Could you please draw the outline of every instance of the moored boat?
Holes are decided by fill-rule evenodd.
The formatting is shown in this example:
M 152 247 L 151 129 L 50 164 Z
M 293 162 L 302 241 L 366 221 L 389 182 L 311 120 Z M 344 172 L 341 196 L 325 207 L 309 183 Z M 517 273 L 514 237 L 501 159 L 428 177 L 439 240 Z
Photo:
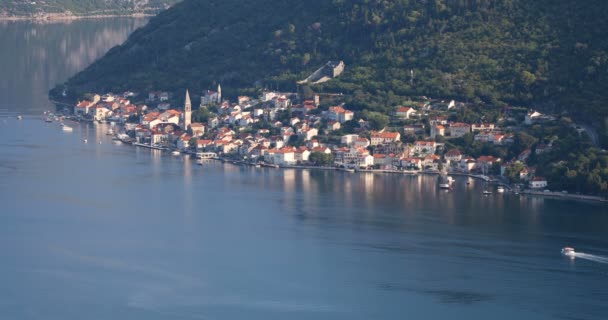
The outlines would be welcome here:
M 497 188 L 497 192 L 500 193 L 504 193 L 505 189 L 503 186 L 498 186 Z
M 72 132 L 73 130 L 73 128 L 66 125 L 63 125 L 62 128 L 63 131 L 68 132 Z
M 17 115 L 17 120 L 21 120 L 24 118 L 20 115 Z
M 176 156 L 180 155 L 180 152 L 178 150 L 174 150 L 173 152 L 172 150 L 172 155 Z
M 454 181 L 453 178 L 449 177 L 446 172 L 443 172 L 439 177 L 439 188 L 442 189 L 451 189 L 453 181 Z

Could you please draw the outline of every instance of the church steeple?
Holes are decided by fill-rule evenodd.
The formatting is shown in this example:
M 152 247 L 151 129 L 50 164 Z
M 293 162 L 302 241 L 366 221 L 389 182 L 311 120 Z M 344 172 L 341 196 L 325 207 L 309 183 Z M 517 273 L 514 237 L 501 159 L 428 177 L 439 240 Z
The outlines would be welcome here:
M 191 112 L 192 114 L 191 105 L 191 100 L 190 98 L 188 89 L 187 88 L 186 93 L 184 111 L 184 125 L 183 130 L 187 130 L 191 123 Z

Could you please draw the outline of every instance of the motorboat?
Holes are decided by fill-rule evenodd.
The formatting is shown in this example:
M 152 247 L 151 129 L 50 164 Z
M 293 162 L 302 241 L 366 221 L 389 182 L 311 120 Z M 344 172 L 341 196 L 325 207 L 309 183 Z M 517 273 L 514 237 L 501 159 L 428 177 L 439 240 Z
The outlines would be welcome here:
M 505 189 L 503 186 L 498 186 L 497 188 L 497 192 L 500 193 L 504 193 Z
M 576 256 L 576 252 L 575 252 L 574 248 L 570 247 L 565 247 L 561 249 L 561 254 L 568 257 L 573 258 Z
M 62 128 L 63 131 L 68 132 L 72 132 L 73 130 L 73 128 L 68 126 L 64 125 Z
M 172 150 L 172 155 L 176 156 L 180 155 L 180 152 L 178 150 L 174 150 L 173 152 Z
M 87 143 L 89 141 L 87 139 L 83 139 L 83 143 Z
M 439 188 L 442 189 L 451 189 L 453 181 L 453 179 L 446 174 L 442 174 L 439 178 Z
M 46 117 L 44 121 L 48 123 L 49 123 L 53 122 L 52 118 L 48 117 Z
M 21 120 L 24 118 L 20 115 L 17 115 L 17 120 Z
M 488 190 L 484 190 L 483 193 L 483 195 L 488 195 L 492 194 L 492 192 Z

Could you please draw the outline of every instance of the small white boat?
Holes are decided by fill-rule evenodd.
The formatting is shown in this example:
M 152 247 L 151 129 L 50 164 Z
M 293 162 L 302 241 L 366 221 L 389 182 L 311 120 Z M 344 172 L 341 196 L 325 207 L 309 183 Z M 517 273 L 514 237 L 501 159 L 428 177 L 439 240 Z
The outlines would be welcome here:
M 492 192 L 488 190 L 484 190 L 483 193 L 483 195 L 488 195 L 492 194 Z
M 21 120 L 24 118 L 20 115 L 17 115 L 17 120 Z
M 172 155 L 176 156 L 180 155 L 180 152 L 176 150 L 174 150 L 173 152 L 172 150 Z
M 83 139 L 83 143 L 88 143 L 88 140 L 87 139 Z
M 48 117 L 43 120 L 48 123 L 51 123 L 53 121 L 52 118 Z
M 497 192 L 500 193 L 504 193 L 505 190 L 503 186 L 498 186 L 497 188 Z
M 102 141 L 101 140 L 97 143 L 102 144 Z
M 565 247 L 561 249 L 561 254 L 565 256 L 567 256 L 571 258 L 575 258 L 576 254 L 574 248 L 570 247 Z
M 64 125 L 62 128 L 63 131 L 68 132 L 72 132 L 73 130 L 73 128 L 68 126 Z

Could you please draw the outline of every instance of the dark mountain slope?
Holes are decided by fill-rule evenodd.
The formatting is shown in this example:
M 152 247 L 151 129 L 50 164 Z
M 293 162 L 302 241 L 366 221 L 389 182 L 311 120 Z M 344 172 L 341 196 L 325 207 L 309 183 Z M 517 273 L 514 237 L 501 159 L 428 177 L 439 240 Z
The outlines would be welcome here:
M 126 43 L 113 49 L 103 58 L 67 82 L 71 99 L 89 90 L 156 89 L 178 90 L 183 88 L 204 89 L 219 81 L 229 95 L 256 85 L 295 89 L 295 82 L 329 60 L 343 59 L 348 67 L 343 77 L 313 89 L 349 93 L 353 107 L 385 111 L 408 95 L 425 95 L 457 98 L 491 105 L 516 104 L 568 111 L 579 117 L 598 119 L 606 115 L 608 62 L 608 39 L 602 30 L 608 30 L 608 2 L 596 0 L 582 2 L 541 0 L 537 1 L 511 0 L 408 0 L 383 1 L 361 0 L 308 1 L 232 0 L 186 0 L 152 19 L 147 26 L 135 32 Z

